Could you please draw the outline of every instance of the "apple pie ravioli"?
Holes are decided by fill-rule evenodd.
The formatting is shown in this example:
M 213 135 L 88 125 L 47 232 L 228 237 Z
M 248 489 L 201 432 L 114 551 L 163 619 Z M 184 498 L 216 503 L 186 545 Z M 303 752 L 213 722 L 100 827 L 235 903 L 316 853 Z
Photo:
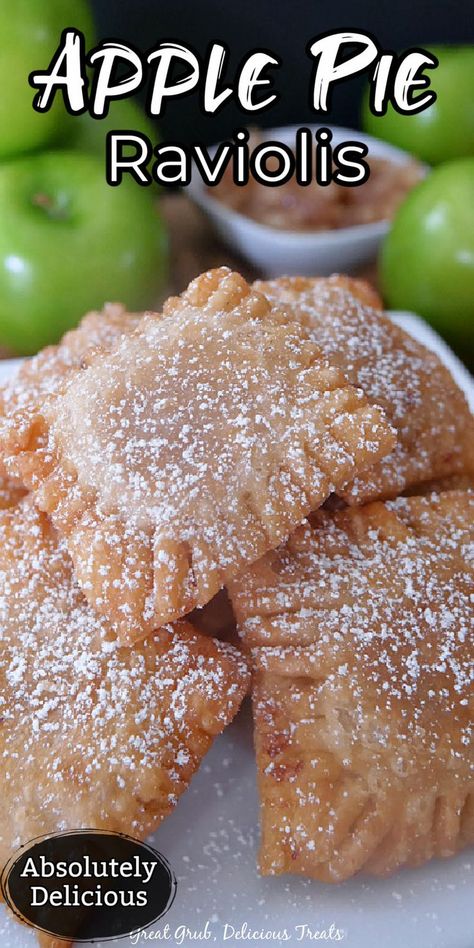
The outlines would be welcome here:
M 15 849 L 36 836 L 85 827 L 127 832 L 136 837 L 145 837 L 171 810 L 216 736 L 234 716 L 248 687 L 248 673 L 244 659 L 230 645 L 202 636 L 184 622 L 155 631 L 133 649 L 119 646 L 114 627 L 91 610 L 74 579 L 70 558 L 46 516 L 38 511 L 29 496 L 15 509 L 0 514 L 0 754 L 2 762 L 2 790 L 0 806 L 0 865 L 4 865 Z
M 319 510 L 284 546 L 266 556 L 231 584 L 230 591 L 240 632 L 253 661 L 255 729 L 261 805 L 262 838 L 260 864 L 263 874 L 300 873 L 328 882 L 344 880 L 360 870 L 385 875 L 406 864 L 415 866 L 433 857 L 450 856 L 474 840 L 474 746 L 472 741 L 474 658 L 474 491 L 400 499 L 330 514 Z
M 355 478 L 338 493 L 351 505 L 396 496 L 425 482 L 467 473 L 474 477 L 474 421 L 463 394 L 439 358 L 395 324 L 381 312 L 377 297 L 364 282 L 337 275 L 326 279 L 295 277 L 256 282 L 255 287 L 274 303 L 286 306 L 296 319 L 311 331 L 312 337 L 331 361 L 340 367 L 350 383 L 361 388 L 371 403 L 382 406 L 397 432 L 397 445 L 392 453 Z
M 380 409 L 369 405 L 362 393 L 347 384 L 340 370 L 329 364 L 304 328 L 250 288 L 242 277 L 224 268 L 198 277 L 183 295 L 166 302 L 162 316 L 146 315 L 135 332 L 123 338 L 111 353 L 97 355 L 86 371 L 78 372 L 63 391 L 32 415 L 11 467 L 35 491 L 38 505 L 50 514 L 65 537 L 84 593 L 98 611 L 113 618 L 123 639 L 129 641 L 208 602 L 232 576 L 286 538 L 301 520 L 330 494 L 393 448 L 394 436 Z

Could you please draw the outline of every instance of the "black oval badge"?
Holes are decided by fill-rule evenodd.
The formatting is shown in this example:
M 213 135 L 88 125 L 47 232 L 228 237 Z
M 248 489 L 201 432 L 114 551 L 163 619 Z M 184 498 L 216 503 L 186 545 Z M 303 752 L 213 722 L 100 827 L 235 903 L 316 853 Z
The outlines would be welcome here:
M 32 840 L 10 859 L 2 872 L 1 887 L 3 897 L 11 909 L 23 922 L 54 936 L 79 942 L 117 938 L 145 928 L 163 916 L 172 905 L 176 891 L 176 879 L 166 859 L 149 845 L 127 836 L 103 831 L 79 830 Z

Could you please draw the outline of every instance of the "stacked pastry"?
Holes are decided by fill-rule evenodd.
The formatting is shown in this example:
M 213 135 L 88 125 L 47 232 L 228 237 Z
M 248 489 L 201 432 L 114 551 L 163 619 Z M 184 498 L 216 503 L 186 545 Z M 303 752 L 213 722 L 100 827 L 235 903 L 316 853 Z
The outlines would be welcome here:
M 3 768 L 0 831 L 0 864 L 25 840 L 60 829 L 95 826 L 145 835 L 171 810 L 214 738 L 234 716 L 248 687 L 251 668 L 262 815 L 262 873 L 300 872 L 332 882 L 364 868 L 377 873 L 453 852 L 474 839 L 474 790 L 471 693 L 474 554 L 473 421 L 461 392 L 438 359 L 389 321 L 370 287 L 348 278 L 278 280 L 251 286 L 225 268 L 201 276 L 158 314 L 130 314 L 115 305 L 89 316 L 57 346 L 26 362 L 0 396 L 0 476 L 0 739 Z M 242 651 L 201 631 L 231 624 L 224 588 L 233 602 Z

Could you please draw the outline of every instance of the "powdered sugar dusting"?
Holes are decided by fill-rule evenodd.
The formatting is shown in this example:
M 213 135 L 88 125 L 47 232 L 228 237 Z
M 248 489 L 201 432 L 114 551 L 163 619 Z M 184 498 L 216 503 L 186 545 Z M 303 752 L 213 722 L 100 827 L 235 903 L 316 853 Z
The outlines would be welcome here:
M 252 652 L 256 672 L 255 695 L 256 735 L 263 800 L 263 845 L 261 859 L 264 872 L 298 871 L 328 880 L 342 879 L 361 868 L 383 874 L 406 862 L 416 863 L 437 855 L 448 855 L 474 839 L 474 776 L 472 698 L 474 671 L 474 492 L 454 492 L 422 498 L 407 498 L 334 514 L 319 512 L 279 550 L 269 554 L 230 587 L 241 635 Z
M 39 503 L 66 533 L 80 582 L 88 598 L 100 611 L 112 613 L 127 637 L 186 613 L 197 605 L 205 605 L 230 577 L 283 539 L 334 490 L 393 448 L 393 435 L 380 411 L 369 406 L 361 392 L 347 385 L 341 371 L 329 365 L 306 331 L 250 289 L 243 279 L 224 268 L 199 277 L 179 299 L 167 302 L 163 317 L 146 316 L 135 333 L 123 339 L 112 354 L 98 356 L 87 371 L 79 373 L 62 394 L 45 406 L 35 428 L 45 425 L 50 439 L 46 451 L 19 457 L 15 467 L 36 490 Z
M 3 510 L 13 506 L 18 502 L 25 493 L 24 489 L 20 483 L 9 478 L 8 475 L 3 475 L 0 469 L 0 510 Z
M 120 303 L 107 303 L 101 312 L 92 312 L 87 314 L 76 329 L 66 333 L 59 344 L 45 348 L 34 357 L 23 362 L 17 373 L 0 388 L 0 447 L 7 456 L 21 441 L 29 425 L 31 413 L 39 410 L 48 396 L 56 393 L 71 375 L 75 375 L 78 369 L 85 367 L 92 354 L 99 350 L 110 350 L 123 334 L 131 332 L 136 326 L 143 314 L 128 312 Z
M 174 805 L 213 740 L 235 714 L 248 685 L 244 660 L 230 646 L 202 637 L 186 623 L 162 628 L 132 650 L 119 647 L 111 624 L 93 614 L 73 578 L 69 556 L 45 518 L 36 511 L 29 497 L 14 511 L 3 512 L 0 523 L 0 753 L 2 760 L 3 788 L 0 827 L 0 860 L 3 865 L 13 848 L 39 834 L 83 826 L 124 830 L 139 836 L 151 831 Z
M 360 387 L 371 402 L 384 408 L 388 418 L 397 430 L 398 442 L 393 452 L 365 473 L 356 477 L 340 494 L 350 503 L 362 503 L 368 500 L 394 496 L 425 481 L 466 472 L 474 476 L 474 423 L 463 394 L 437 356 L 391 322 L 387 316 L 369 305 L 365 284 L 358 290 L 358 281 L 334 276 L 328 279 L 284 278 L 266 282 L 259 281 L 254 285 L 269 298 L 285 305 L 297 320 L 310 329 L 312 337 L 332 362 L 341 367 L 349 382 Z

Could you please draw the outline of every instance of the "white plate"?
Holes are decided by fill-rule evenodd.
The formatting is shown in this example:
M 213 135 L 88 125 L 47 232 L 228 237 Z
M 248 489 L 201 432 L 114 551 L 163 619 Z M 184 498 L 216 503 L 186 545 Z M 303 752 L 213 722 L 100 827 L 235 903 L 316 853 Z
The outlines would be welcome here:
M 326 275 L 335 272 L 348 272 L 375 259 L 378 249 L 390 226 L 389 221 L 381 221 L 344 228 L 317 232 L 298 232 L 279 229 L 259 223 L 228 207 L 218 200 L 205 185 L 195 166 L 191 181 L 186 191 L 208 216 L 223 241 L 247 259 L 265 275 L 272 276 L 284 274 Z M 404 164 L 414 159 L 409 154 L 387 143 L 352 129 L 325 125 L 332 130 L 334 145 L 353 140 L 368 144 L 370 156 L 387 159 L 396 164 Z M 264 130 L 265 140 L 275 140 L 294 146 L 297 125 Z M 209 151 L 212 157 L 218 146 L 214 145 Z M 321 126 L 309 126 L 313 132 Z
M 196 933 L 211 930 L 210 944 L 235 946 L 266 944 L 313 945 L 333 943 L 322 939 L 297 940 L 298 926 L 306 924 L 313 931 L 329 930 L 331 924 L 344 935 L 339 943 L 350 948 L 474 948 L 474 851 L 466 851 L 453 860 L 434 861 L 417 870 L 405 870 L 386 880 L 372 880 L 360 877 L 334 887 L 295 877 L 260 878 L 255 867 L 258 844 L 258 806 L 250 715 L 248 704 L 231 727 L 217 740 L 189 788 L 170 817 L 152 837 L 153 844 L 167 856 L 178 878 L 177 898 L 168 914 L 152 929 L 157 940 L 137 942 L 141 945 L 160 944 L 191 946 L 204 943 L 186 935 L 182 941 L 174 934 L 181 925 Z M 427 345 L 436 350 L 446 362 L 474 407 L 474 380 L 436 334 L 423 321 L 410 314 L 393 314 L 395 320 Z M 4 909 L 0 909 L 0 948 L 33 948 L 36 944 L 35 935 L 7 918 Z M 244 923 L 252 931 L 276 932 L 286 929 L 292 940 L 223 938 L 226 923 L 238 932 Z M 0 363 L 0 378 L 10 375 L 17 363 Z M 103 943 L 118 948 L 131 943 L 127 939 Z M 163 939 L 164 926 L 169 925 L 169 938 Z

